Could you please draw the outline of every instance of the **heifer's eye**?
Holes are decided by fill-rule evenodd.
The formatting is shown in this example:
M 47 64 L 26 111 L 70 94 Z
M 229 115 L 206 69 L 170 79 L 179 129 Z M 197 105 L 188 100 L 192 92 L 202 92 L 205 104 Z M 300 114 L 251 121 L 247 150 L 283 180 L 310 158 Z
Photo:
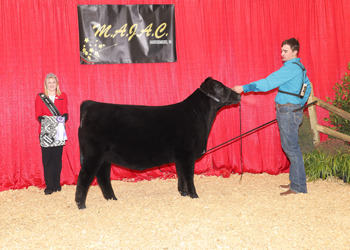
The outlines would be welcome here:
M 219 85 L 217 85 L 215 86 L 217 90 L 222 91 L 223 89 L 223 87 Z

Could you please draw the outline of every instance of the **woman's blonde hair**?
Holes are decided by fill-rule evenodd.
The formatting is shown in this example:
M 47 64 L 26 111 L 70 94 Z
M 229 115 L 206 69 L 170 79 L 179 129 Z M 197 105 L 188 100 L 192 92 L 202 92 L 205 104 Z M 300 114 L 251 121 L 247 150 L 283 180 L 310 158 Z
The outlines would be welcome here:
M 56 95 L 60 96 L 58 95 L 61 95 L 61 92 L 59 88 L 59 83 L 58 79 L 56 75 L 52 73 L 51 73 L 47 74 L 47 75 L 44 82 L 44 91 L 46 96 L 48 96 L 47 83 L 47 81 L 51 78 L 55 79 L 56 83 L 57 83 L 56 94 Z

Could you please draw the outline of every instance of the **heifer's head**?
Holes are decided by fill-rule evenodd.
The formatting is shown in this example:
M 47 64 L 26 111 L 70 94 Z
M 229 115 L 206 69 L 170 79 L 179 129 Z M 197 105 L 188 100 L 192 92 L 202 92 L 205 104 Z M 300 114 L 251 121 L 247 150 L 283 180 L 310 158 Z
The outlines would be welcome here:
M 241 98 L 241 95 L 237 93 L 230 88 L 227 87 L 220 82 L 211 78 L 212 77 L 209 77 L 201 84 L 200 89 L 201 91 L 216 102 L 222 107 L 223 106 L 239 103 Z

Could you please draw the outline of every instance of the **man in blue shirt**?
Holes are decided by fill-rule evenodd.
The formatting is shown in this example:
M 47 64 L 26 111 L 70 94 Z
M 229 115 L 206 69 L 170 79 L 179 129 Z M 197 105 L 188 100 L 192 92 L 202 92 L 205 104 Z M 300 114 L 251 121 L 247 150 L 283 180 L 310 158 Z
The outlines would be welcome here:
M 311 92 L 310 81 L 306 75 L 306 71 L 298 56 L 300 46 L 298 40 L 292 38 L 283 41 L 281 49 L 281 58 L 284 64 L 280 69 L 274 72 L 264 79 L 242 86 L 236 86 L 231 88 L 238 93 L 257 92 L 266 92 L 278 87 L 278 92 L 275 99 L 276 107 L 276 116 L 280 133 L 281 143 L 282 147 L 290 162 L 290 172 L 289 174 L 290 184 L 286 185 L 280 185 L 281 188 L 289 189 L 285 192 L 281 193 L 282 196 L 299 193 L 307 193 L 306 177 L 302 153 L 298 141 L 298 131 L 303 118 L 303 110 L 293 112 L 305 104 Z

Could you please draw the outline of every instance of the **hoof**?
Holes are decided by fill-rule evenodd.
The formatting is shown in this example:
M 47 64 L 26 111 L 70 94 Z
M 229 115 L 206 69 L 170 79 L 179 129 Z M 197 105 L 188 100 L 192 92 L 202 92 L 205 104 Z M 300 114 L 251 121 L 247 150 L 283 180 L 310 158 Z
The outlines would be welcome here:
M 110 197 L 112 198 L 108 198 L 105 200 L 117 200 L 117 198 L 115 197 Z
M 194 194 L 192 195 L 189 196 L 193 199 L 196 198 L 198 198 L 200 197 L 196 194 Z
M 45 195 L 51 195 L 54 191 L 51 189 L 45 189 L 44 191 Z
M 86 205 L 84 204 L 78 204 L 78 206 L 79 210 L 83 210 L 86 209 Z
M 188 193 L 186 192 L 179 191 L 179 192 L 181 195 L 182 196 L 188 196 Z

